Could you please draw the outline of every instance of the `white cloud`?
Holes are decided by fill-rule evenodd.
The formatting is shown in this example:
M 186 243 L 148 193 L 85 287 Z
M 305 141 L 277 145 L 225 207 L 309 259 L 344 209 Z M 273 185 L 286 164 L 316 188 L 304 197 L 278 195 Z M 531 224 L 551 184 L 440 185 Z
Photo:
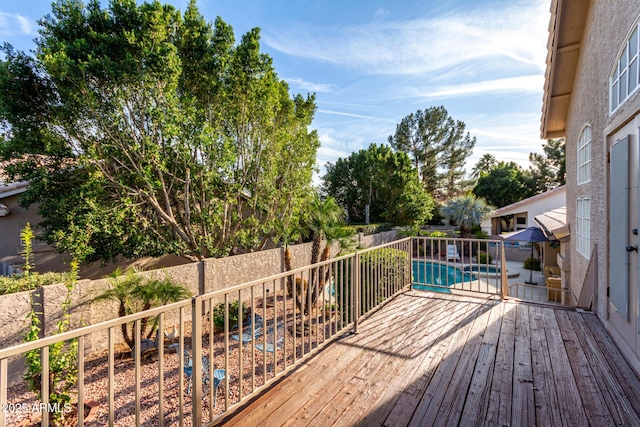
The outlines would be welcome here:
M 493 116 L 478 115 L 465 118 L 467 130 L 478 139 L 472 155 L 467 159 L 466 168 L 468 173 L 483 154 L 492 154 L 499 161 L 514 161 L 526 169 L 531 165 L 528 158 L 530 152 L 541 152 L 543 140 L 539 137 L 538 128 L 531 125 L 539 120 L 539 116 L 535 114 L 516 113 Z
M 545 44 L 548 19 L 548 1 L 539 0 L 531 4 L 510 5 L 499 8 L 480 7 L 433 18 L 418 18 L 410 21 L 378 22 L 358 26 L 344 27 L 293 26 L 279 33 L 264 34 L 264 40 L 267 45 L 289 55 L 325 61 L 356 69 L 363 73 L 396 75 L 407 74 L 421 74 L 482 60 L 493 59 L 490 66 L 498 68 L 506 64 L 533 67 L 542 73 L 546 55 Z
M 524 76 L 491 80 L 487 80 L 478 82 L 448 86 L 444 86 L 431 91 L 427 91 L 420 95 L 426 97 L 443 97 L 464 96 L 474 94 L 504 92 L 526 92 L 543 93 L 544 75 L 531 75 L 529 76 Z
M 335 91 L 336 87 L 334 84 L 322 84 L 310 82 L 300 78 L 285 78 L 284 80 L 291 84 L 292 84 L 301 89 L 306 90 L 311 92 L 328 93 Z
M 36 23 L 28 18 L 16 13 L 12 13 L 0 12 L 0 35 L 6 36 L 23 35 L 35 35 Z
M 359 118 L 370 120 L 378 120 L 386 122 L 395 123 L 394 121 L 377 117 L 369 116 L 368 116 L 357 114 L 330 110 L 320 109 L 319 108 L 318 113 L 322 113 L 332 115 L 344 116 L 348 117 Z

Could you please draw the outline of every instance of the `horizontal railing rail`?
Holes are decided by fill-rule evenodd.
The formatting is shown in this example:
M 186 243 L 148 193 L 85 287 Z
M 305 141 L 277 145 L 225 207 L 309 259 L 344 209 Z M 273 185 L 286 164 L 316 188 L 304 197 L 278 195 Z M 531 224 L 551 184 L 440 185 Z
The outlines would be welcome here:
M 455 238 L 421 237 L 414 237 L 412 244 L 412 285 L 414 289 L 442 292 L 460 291 L 495 295 L 502 296 L 507 293 L 507 275 L 503 242 L 499 240 Z
M 159 425 L 183 425 L 185 418 L 191 418 L 191 425 L 208 425 L 239 405 L 349 329 L 357 329 L 358 321 L 411 284 L 411 238 L 406 238 L 383 245 L 191 298 L 186 300 L 0 350 L 0 405 L 4 408 L 39 408 L 41 426 L 49 425 L 52 416 L 47 405 L 56 385 L 50 374 L 63 377 L 56 360 L 50 358 L 54 346 L 77 342 L 76 360 L 77 380 L 72 384 L 66 384 L 79 414 L 78 425 L 82 426 L 85 413 L 84 399 L 89 398 L 101 404 L 97 414 L 99 424 L 141 425 L 153 420 Z M 33 349 L 39 351 L 41 364 L 39 382 L 42 398 L 28 391 L 23 381 L 14 381 L 9 387 L 8 368 Z M 0 426 L 16 423 L 30 413 L 0 412 Z M 133 350 L 123 345 L 121 334 L 123 324 L 134 336 Z M 158 334 L 141 335 L 147 325 L 157 326 Z M 95 347 L 106 347 L 96 354 Z M 30 405 L 37 401 L 44 406 Z M 167 330 L 175 325 L 173 333 Z
M 509 286 L 509 295 L 512 297 L 533 302 L 547 303 L 559 305 L 570 305 L 572 293 L 570 289 L 561 288 L 548 286 L 523 283 L 515 283 Z

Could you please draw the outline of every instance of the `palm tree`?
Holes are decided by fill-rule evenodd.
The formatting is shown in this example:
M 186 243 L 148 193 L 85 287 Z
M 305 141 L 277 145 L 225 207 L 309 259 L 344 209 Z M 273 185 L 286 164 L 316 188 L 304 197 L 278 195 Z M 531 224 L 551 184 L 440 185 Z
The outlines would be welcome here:
M 306 224 L 313 237 L 313 241 L 311 259 L 311 265 L 330 258 L 330 245 L 332 241 L 341 237 L 341 233 L 340 229 L 344 224 L 345 210 L 339 206 L 334 198 L 330 196 L 323 200 L 321 200 L 316 193 L 309 203 Z M 315 270 L 311 270 L 310 284 L 307 288 L 307 301 L 314 303 L 318 294 L 318 290 L 323 286 L 325 275 L 323 271 L 316 275 Z M 321 255 L 321 247 L 323 240 L 326 240 L 324 249 Z M 305 311 L 308 311 L 308 306 Z
M 491 154 L 488 153 L 483 155 L 472 169 L 471 178 L 476 179 L 480 178 L 484 173 L 488 173 L 493 167 L 495 167 L 498 163 L 495 157 Z
M 284 249 L 284 265 L 285 271 L 292 271 L 292 258 L 290 250 L 290 244 L 300 238 L 302 234 L 302 230 L 299 218 L 293 217 L 291 222 L 286 223 L 280 219 L 276 221 L 275 229 L 276 235 L 283 245 Z M 293 276 L 287 276 L 287 288 L 290 295 L 293 295 Z
M 311 258 L 311 265 L 328 258 L 330 253 L 327 245 L 324 250 L 323 259 L 321 259 L 321 245 L 323 240 L 328 236 L 332 236 L 336 233 L 335 228 L 344 225 L 345 210 L 339 206 L 334 198 L 330 196 L 323 200 L 321 200 L 316 193 L 310 202 L 306 224 L 310 231 L 313 237 L 313 242 Z
M 454 221 L 459 227 L 461 237 L 466 237 L 470 236 L 470 231 L 473 226 L 480 224 L 482 220 L 493 208 L 487 204 L 485 198 L 479 198 L 469 192 L 468 194 L 449 199 L 440 210 L 441 214 L 450 221 Z
M 175 302 L 189 298 L 191 294 L 187 289 L 180 285 L 172 283 L 171 278 L 146 280 L 141 276 L 130 269 L 125 275 L 119 267 L 106 277 L 111 287 L 95 297 L 93 301 L 114 301 L 118 303 L 118 316 L 123 317 L 141 311 Z M 134 327 L 128 323 L 121 323 L 122 336 L 127 344 L 132 350 L 135 342 Z M 142 318 L 141 323 L 141 336 L 145 336 L 150 318 Z M 157 328 L 157 318 L 152 321 L 151 327 L 146 337 L 151 339 Z

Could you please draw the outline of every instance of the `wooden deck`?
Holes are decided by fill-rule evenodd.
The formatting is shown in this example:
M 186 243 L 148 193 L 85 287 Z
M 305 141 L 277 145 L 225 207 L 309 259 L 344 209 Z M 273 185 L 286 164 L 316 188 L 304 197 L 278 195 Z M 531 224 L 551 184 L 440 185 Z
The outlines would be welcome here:
M 361 323 L 359 333 L 344 336 L 284 378 L 232 416 L 220 421 L 226 425 L 251 426 L 353 426 L 357 425 L 412 426 L 450 425 L 541 426 L 575 426 L 640 425 L 640 381 L 595 315 L 525 303 L 505 302 L 413 291 L 398 296 L 382 309 Z

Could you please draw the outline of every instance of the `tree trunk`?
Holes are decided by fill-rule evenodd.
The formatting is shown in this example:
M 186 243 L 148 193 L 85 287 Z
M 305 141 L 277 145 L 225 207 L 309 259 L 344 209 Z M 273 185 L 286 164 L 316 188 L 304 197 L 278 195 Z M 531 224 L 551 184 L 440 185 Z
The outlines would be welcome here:
M 285 271 L 292 271 L 292 262 L 291 253 L 289 249 L 288 245 L 286 245 L 284 253 L 284 265 Z M 286 284 L 288 292 L 290 296 L 295 296 L 297 301 L 296 291 L 294 287 L 294 279 L 292 275 L 288 275 L 286 280 Z

